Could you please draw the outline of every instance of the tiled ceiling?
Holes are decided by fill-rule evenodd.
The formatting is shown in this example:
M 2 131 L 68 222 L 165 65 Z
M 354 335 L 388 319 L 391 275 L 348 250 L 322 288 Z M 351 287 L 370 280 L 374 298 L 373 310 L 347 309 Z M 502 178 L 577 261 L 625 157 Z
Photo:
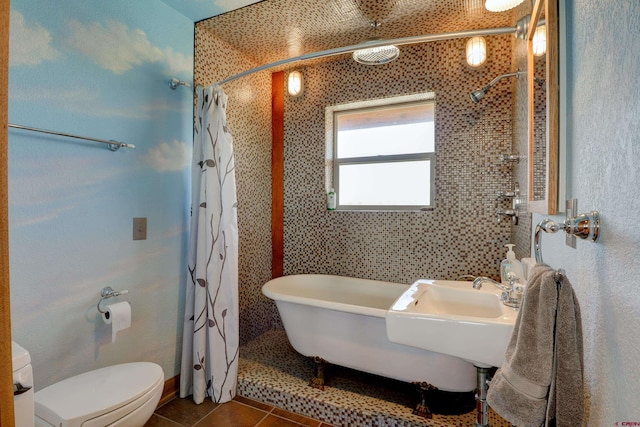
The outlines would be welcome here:
M 247 6 L 261 0 L 160 0 L 195 22 Z
M 386 39 L 465 30 L 501 27 L 515 27 L 517 9 L 500 13 L 488 12 L 484 7 L 484 0 L 266 0 L 201 21 L 197 25 L 199 30 L 207 30 L 258 64 L 265 64 L 308 53 L 357 44 L 373 36 L 370 22 L 379 21 L 378 36 Z

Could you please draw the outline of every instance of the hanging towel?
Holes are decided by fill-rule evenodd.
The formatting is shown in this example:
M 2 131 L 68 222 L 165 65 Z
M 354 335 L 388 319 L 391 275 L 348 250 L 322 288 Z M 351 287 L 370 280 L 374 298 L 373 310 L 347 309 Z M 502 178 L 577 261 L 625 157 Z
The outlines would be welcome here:
M 582 426 L 584 415 L 583 365 L 583 345 L 580 309 L 577 298 L 568 279 L 563 274 L 559 286 L 559 291 L 555 330 L 555 374 L 552 380 L 549 396 L 549 402 L 546 418 L 546 425 L 554 425 L 559 427 L 570 426 Z
M 582 424 L 584 402 L 583 383 L 582 334 L 579 307 L 571 286 L 565 277 L 557 285 L 555 271 L 546 265 L 538 265 L 532 270 L 510 342 L 505 353 L 505 360 L 491 381 L 487 396 L 487 403 L 506 420 L 519 427 L 539 427 L 543 425 L 578 426 Z

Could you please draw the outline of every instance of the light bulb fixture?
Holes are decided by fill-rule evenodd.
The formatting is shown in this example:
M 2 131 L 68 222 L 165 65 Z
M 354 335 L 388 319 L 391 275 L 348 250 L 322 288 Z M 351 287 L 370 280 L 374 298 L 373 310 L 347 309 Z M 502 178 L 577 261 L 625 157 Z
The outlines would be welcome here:
M 488 11 L 493 12 L 502 12 L 514 8 L 522 3 L 525 0 L 486 0 L 485 7 Z
M 547 46 L 546 33 L 546 25 L 542 25 L 537 27 L 534 33 L 532 41 L 532 46 L 533 54 L 538 57 L 545 55 Z
M 354 60 L 360 64 L 369 65 L 381 65 L 392 61 L 399 57 L 400 50 L 394 45 L 384 45 L 382 46 L 366 47 L 361 49 L 355 50 L 352 55 Z M 380 41 L 380 38 L 376 37 L 377 28 L 381 25 L 377 21 L 371 22 L 371 27 L 373 28 L 374 36 L 363 43 L 363 44 Z
M 288 74 L 287 85 L 288 94 L 293 97 L 301 95 L 303 91 L 303 76 L 301 71 L 296 70 L 292 71 Z
M 476 36 L 469 39 L 466 44 L 466 59 L 468 64 L 472 67 L 478 67 L 485 63 L 487 58 L 486 42 L 484 38 L 480 36 Z

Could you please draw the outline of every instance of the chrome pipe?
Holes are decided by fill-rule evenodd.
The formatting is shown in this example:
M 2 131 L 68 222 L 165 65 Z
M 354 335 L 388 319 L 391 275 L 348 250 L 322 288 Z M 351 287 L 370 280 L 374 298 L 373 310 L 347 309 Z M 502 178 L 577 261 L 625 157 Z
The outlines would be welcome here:
M 479 103 L 480 101 L 492 87 L 504 78 L 513 77 L 519 78 L 520 75 L 526 74 L 526 72 L 517 70 L 516 72 L 504 74 L 499 76 L 495 78 L 488 84 L 482 88 L 472 92 L 470 94 L 471 99 L 476 103 Z
M 486 400 L 489 384 L 489 368 L 476 366 L 476 374 L 477 386 L 475 398 L 477 403 L 476 411 L 476 420 L 475 427 L 489 427 L 488 412 L 489 406 Z

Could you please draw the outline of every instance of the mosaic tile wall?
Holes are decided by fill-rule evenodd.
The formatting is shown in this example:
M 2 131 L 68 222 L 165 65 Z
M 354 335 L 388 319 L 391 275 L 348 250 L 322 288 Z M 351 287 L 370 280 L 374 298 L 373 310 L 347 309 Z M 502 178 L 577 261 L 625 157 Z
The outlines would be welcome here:
M 285 99 L 285 274 L 308 273 L 323 273 L 408 283 L 422 277 L 454 279 L 465 274 L 498 277 L 498 264 L 505 254 L 504 245 L 511 240 L 511 221 L 499 220 L 496 213 L 496 194 L 512 188 L 512 166 L 502 164 L 498 156 L 511 152 L 513 124 L 512 120 L 514 79 L 506 79 L 495 86 L 478 105 L 469 99 L 469 92 L 485 85 L 497 76 L 511 71 L 513 36 L 488 37 L 488 63 L 480 69 L 471 69 L 464 61 L 465 40 L 453 40 L 402 47 L 400 59 L 383 66 L 369 67 L 358 64 L 348 57 L 304 68 L 305 92 L 301 97 Z M 427 91 L 436 92 L 436 207 L 430 212 L 327 212 L 325 199 L 324 160 L 325 151 L 324 106 Z
M 546 175 L 546 86 L 541 86 L 536 84 L 534 87 L 534 138 L 535 142 L 534 149 L 534 193 L 536 201 L 545 198 L 547 176 Z M 546 58 L 543 56 L 534 59 L 535 77 L 546 79 Z
M 239 249 L 240 342 L 245 343 L 273 327 L 274 305 L 261 294 L 261 286 L 271 278 L 271 73 L 262 72 L 225 84 L 224 89 L 229 97 L 227 117 L 234 140 L 238 202 Z M 257 66 L 196 24 L 195 43 L 195 64 L 194 79 L 196 84 L 208 85 L 250 68 Z
M 513 176 L 514 182 L 518 182 L 524 198 L 528 197 L 528 97 L 527 78 L 516 79 L 516 89 L 514 94 L 513 153 L 522 156 L 519 162 L 513 166 Z M 517 259 L 531 256 L 531 213 L 525 212 L 518 218 L 518 225 L 512 227 L 511 236 L 512 243 L 516 245 L 514 249 Z M 516 39 L 513 44 L 512 69 L 527 70 L 527 45 L 526 41 Z M 531 4 L 525 2 L 517 9 L 517 17 L 529 14 L 531 10 Z
M 495 194 L 511 188 L 512 167 L 499 162 L 499 155 L 511 152 L 513 126 L 512 115 L 514 82 L 508 79 L 495 86 L 480 104 L 469 101 L 469 92 L 485 85 L 496 76 L 511 71 L 513 37 L 509 36 L 488 37 L 489 59 L 487 65 L 477 70 L 469 68 L 464 61 L 464 40 L 450 40 L 418 46 L 404 46 L 399 60 L 381 67 L 365 67 L 344 56 L 329 62 L 316 62 L 303 68 L 305 75 L 305 93 L 299 98 L 285 98 L 285 274 L 308 273 L 325 273 L 409 283 L 420 277 L 455 278 L 468 274 L 498 277 L 498 262 L 504 257 L 503 245 L 511 240 L 511 224 L 508 220 L 497 221 Z M 427 212 L 326 212 L 325 207 L 324 170 L 324 106 L 342 103 L 425 91 L 436 91 L 437 113 L 436 208 Z M 241 343 L 253 339 L 279 322 L 275 306 L 261 294 L 261 287 L 271 276 L 270 196 L 271 116 L 270 73 L 264 72 L 228 83 L 223 87 L 230 97 L 228 120 L 234 136 L 236 152 L 240 239 L 240 313 Z M 256 65 L 197 24 L 196 29 L 195 83 L 205 86 Z M 523 235 L 524 247 L 528 250 L 528 236 Z

